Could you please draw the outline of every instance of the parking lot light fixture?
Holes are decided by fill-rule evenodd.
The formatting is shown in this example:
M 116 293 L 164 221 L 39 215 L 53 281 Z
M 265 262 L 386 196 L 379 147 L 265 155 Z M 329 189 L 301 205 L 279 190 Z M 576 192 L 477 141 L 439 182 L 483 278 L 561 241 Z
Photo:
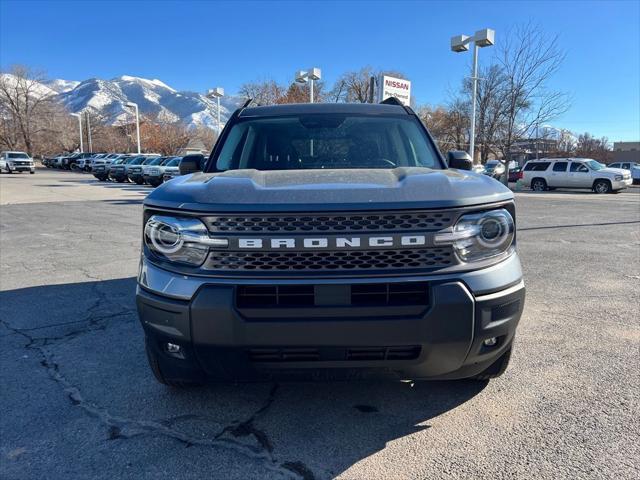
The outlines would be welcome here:
M 83 150 L 83 140 L 82 123 L 81 114 L 77 113 L 72 113 L 71 115 L 78 118 L 79 127 L 80 143 L 80 151 L 82 154 Z
M 310 86 L 310 103 L 314 103 L 314 81 L 321 79 L 321 68 L 313 67 L 306 71 L 300 69 L 296 74 L 295 79 L 296 83 L 300 83 L 303 84 L 309 82 Z
M 469 153 L 474 160 L 475 140 L 475 127 L 477 87 L 477 83 L 478 49 L 494 45 L 495 30 L 491 29 L 484 29 L 476 32 L 473 36 L 461 35 L 451 37 L 451 51 L 459 53 L 468 51 L 470 42 L 474 44 L 473 55 L 472 80 L 472 102 L 471 125 Z
M 136 121 L 137 143 L 137 153 L 140 154 L 141 152 L 140 131 L 139 116 L 139 111 L 138 104 L 133 102 L 128 102 L 124 105 L 135 109 Z
M 217 124 L 218 136 L 220 136 L 221 130 L 220 106 L 220 98 L 224 96 L 224 88 L 220 87 L 216 87 L 216 88 L 208 90 L 207 95 L 210 98 L 216 98 L 217 106 Z

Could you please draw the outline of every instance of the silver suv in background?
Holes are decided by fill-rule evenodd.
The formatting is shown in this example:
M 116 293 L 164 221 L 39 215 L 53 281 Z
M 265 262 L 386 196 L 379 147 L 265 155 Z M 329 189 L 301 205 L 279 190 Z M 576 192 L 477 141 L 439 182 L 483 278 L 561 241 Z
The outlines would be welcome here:
M 631 173 L 625 170 L 606 167 L 593 159 L 581 158 L 544 158 L 544 159 L 528 161 L 524 166 L 522 178 L 524 185 L 536 191 L 542 191 L 560 188 L 590 189 L 597 193 L 609 193 L 627 188 L 632 184 Z
M 35 165 L 33 160 L 27 153 L 18 151 L 4 151 L 0 153 L 0 172 L 4 172 L 8 173 L 29 171 L 31 175 L 35 173 Z
M 608 165 L 609 168 L 617 168 L 627 170 L 631 173 L 633 184 L 640 184 L 640 163 L 632 162 L 617 162 Z
M 177 168 L 182 157 L 178 156 L 172 156 L 162 159 L 159 163 L 155 160 L 148 165 L 143 166 L 143 174 L 144 182 L 154 187 L 156 187 L 163 183 L 163 176 L 167 167 L 175 167 Z

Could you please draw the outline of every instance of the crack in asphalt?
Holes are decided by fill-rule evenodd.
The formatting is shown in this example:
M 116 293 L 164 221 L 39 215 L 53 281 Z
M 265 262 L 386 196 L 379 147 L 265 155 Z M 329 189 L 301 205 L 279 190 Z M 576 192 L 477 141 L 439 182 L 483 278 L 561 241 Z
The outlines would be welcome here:
M 273 445 L 266 432 L 256 427 L 255 422 L 267 412 L 275 401 L 278 389 L 278 384 L 273 385 L 264 403 L 252 414 L 246 420 L 236 421 L 224 427 L 210 439 L 191 436 L 172 427 L 181 420 L 197 420 L 212 421 L 210 417 L 193 414 L 186 414 L 159 421 L 145 420 L 137 420 L 110 414 L 108 410 L 84 398 L 79 388 L 70 381 L 61 373 L 59 364 L 54 360 L 54 354 L 46 348 L 55 342 L 70 339 L 89 332 L 107 328 L 108 320 L 133 313 L 134 309 L 127 309 L 108 315 L 96 316 L 95 311 L 101 304 L 105 295 L 96 289 L 99 297 L 89 309 L 87 318 L 73 323 L 88 322 L 85 327 L 56 337 L 36 337 L 27 332 L 37 329 L 57 326 L 51 325 L 29 329 L 22 329 L 14 327 L 4 320 L 0 319 L 1 324 L 14 335 L 22 336 L 27 342 L 23 348 L 37 351 L 41 357 L 40 364 L 45 369 L 52 380 L 61 386 L 72 405 L 79 407 L 91 416 L 98 419 L 107 429 L 107 440 L 125 440 L 137 437 L 161 435 L 182 443 L 186 447 L 197 446 L 226 448 L 263 463 L 268 470 L 290 478 L 300 478 L 304 480 L 314 480 L 316 475 L 301 461 L 287 461 L 280 463 L 273 453 Z M 255 439 L 257 446 L 238 440 L 250 436 Z

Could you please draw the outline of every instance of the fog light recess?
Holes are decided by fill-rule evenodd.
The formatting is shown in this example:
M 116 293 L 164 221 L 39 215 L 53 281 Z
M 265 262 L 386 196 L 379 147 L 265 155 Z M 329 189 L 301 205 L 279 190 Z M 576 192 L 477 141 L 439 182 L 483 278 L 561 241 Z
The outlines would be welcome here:
M 492 338 L 485 339 L 483 343 L 485 347 L 492 347 L 497 345 L 498 341 L 497 337 L 490 337 Z

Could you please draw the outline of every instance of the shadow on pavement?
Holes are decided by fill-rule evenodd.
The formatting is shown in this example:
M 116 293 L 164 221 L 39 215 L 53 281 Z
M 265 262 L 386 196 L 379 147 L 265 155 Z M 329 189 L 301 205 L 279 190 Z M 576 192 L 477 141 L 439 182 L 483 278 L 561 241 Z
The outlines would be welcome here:
M 224 448 L 268 463 L 269 467 L 288 475 L 295 474 L 303 478 L 331 478 L 386 447 L 388 443 L 428 429 L 430 420 L 467 402 L 483 390 L 487 382 L 441 382 L 409 384 L 384 382 L 344 382 L 214 385 L 190 390 L 173 390 L 156 383 L 148 368 L 143 345 L 143 334 L 135 309 L 135 278 L 57 285 L 46 285 L 0 292 L 0 339 L 4 349 L 16 349 L 5 369 L 16 369 L 15 374 L 23 388 L 37 388 L 30 384 L 35 369 L 44 368 L 58 385 L 60 396 L 69 396 L 70 408 L 79 409 L 100 424 L 104 437 L 88 440 L 84 448 L 105 449 L 129 438 L 141 438 L 153 448 L 159 436 L 173 438 L 175 448 L 165 452 L 163 461 L 170 462 L 185 452 L 184 447 L 194 445 L 213 449 Z M 17 394 L 12 398 L 12 391 L 4 394 L 4 409 L 48 410 L 47 397 L 33 396 L 31 405 L 19 405 Z M 0 421 L 4 433 L 19 429 L 19 416 L 5 415 Z M 35 438 L 49 435 L 46 424 L 37 424 L 20 433 Z M 23 353 L 38 354 L 41 362 L 29 367 L 19 360 Z M 58 458 L 58 465 L 73 462 L 73 458 Z M 64 437 L 64 432 L 53 435 L 59 439 Z M 105 445 L 104 438 L 115 441 Z

